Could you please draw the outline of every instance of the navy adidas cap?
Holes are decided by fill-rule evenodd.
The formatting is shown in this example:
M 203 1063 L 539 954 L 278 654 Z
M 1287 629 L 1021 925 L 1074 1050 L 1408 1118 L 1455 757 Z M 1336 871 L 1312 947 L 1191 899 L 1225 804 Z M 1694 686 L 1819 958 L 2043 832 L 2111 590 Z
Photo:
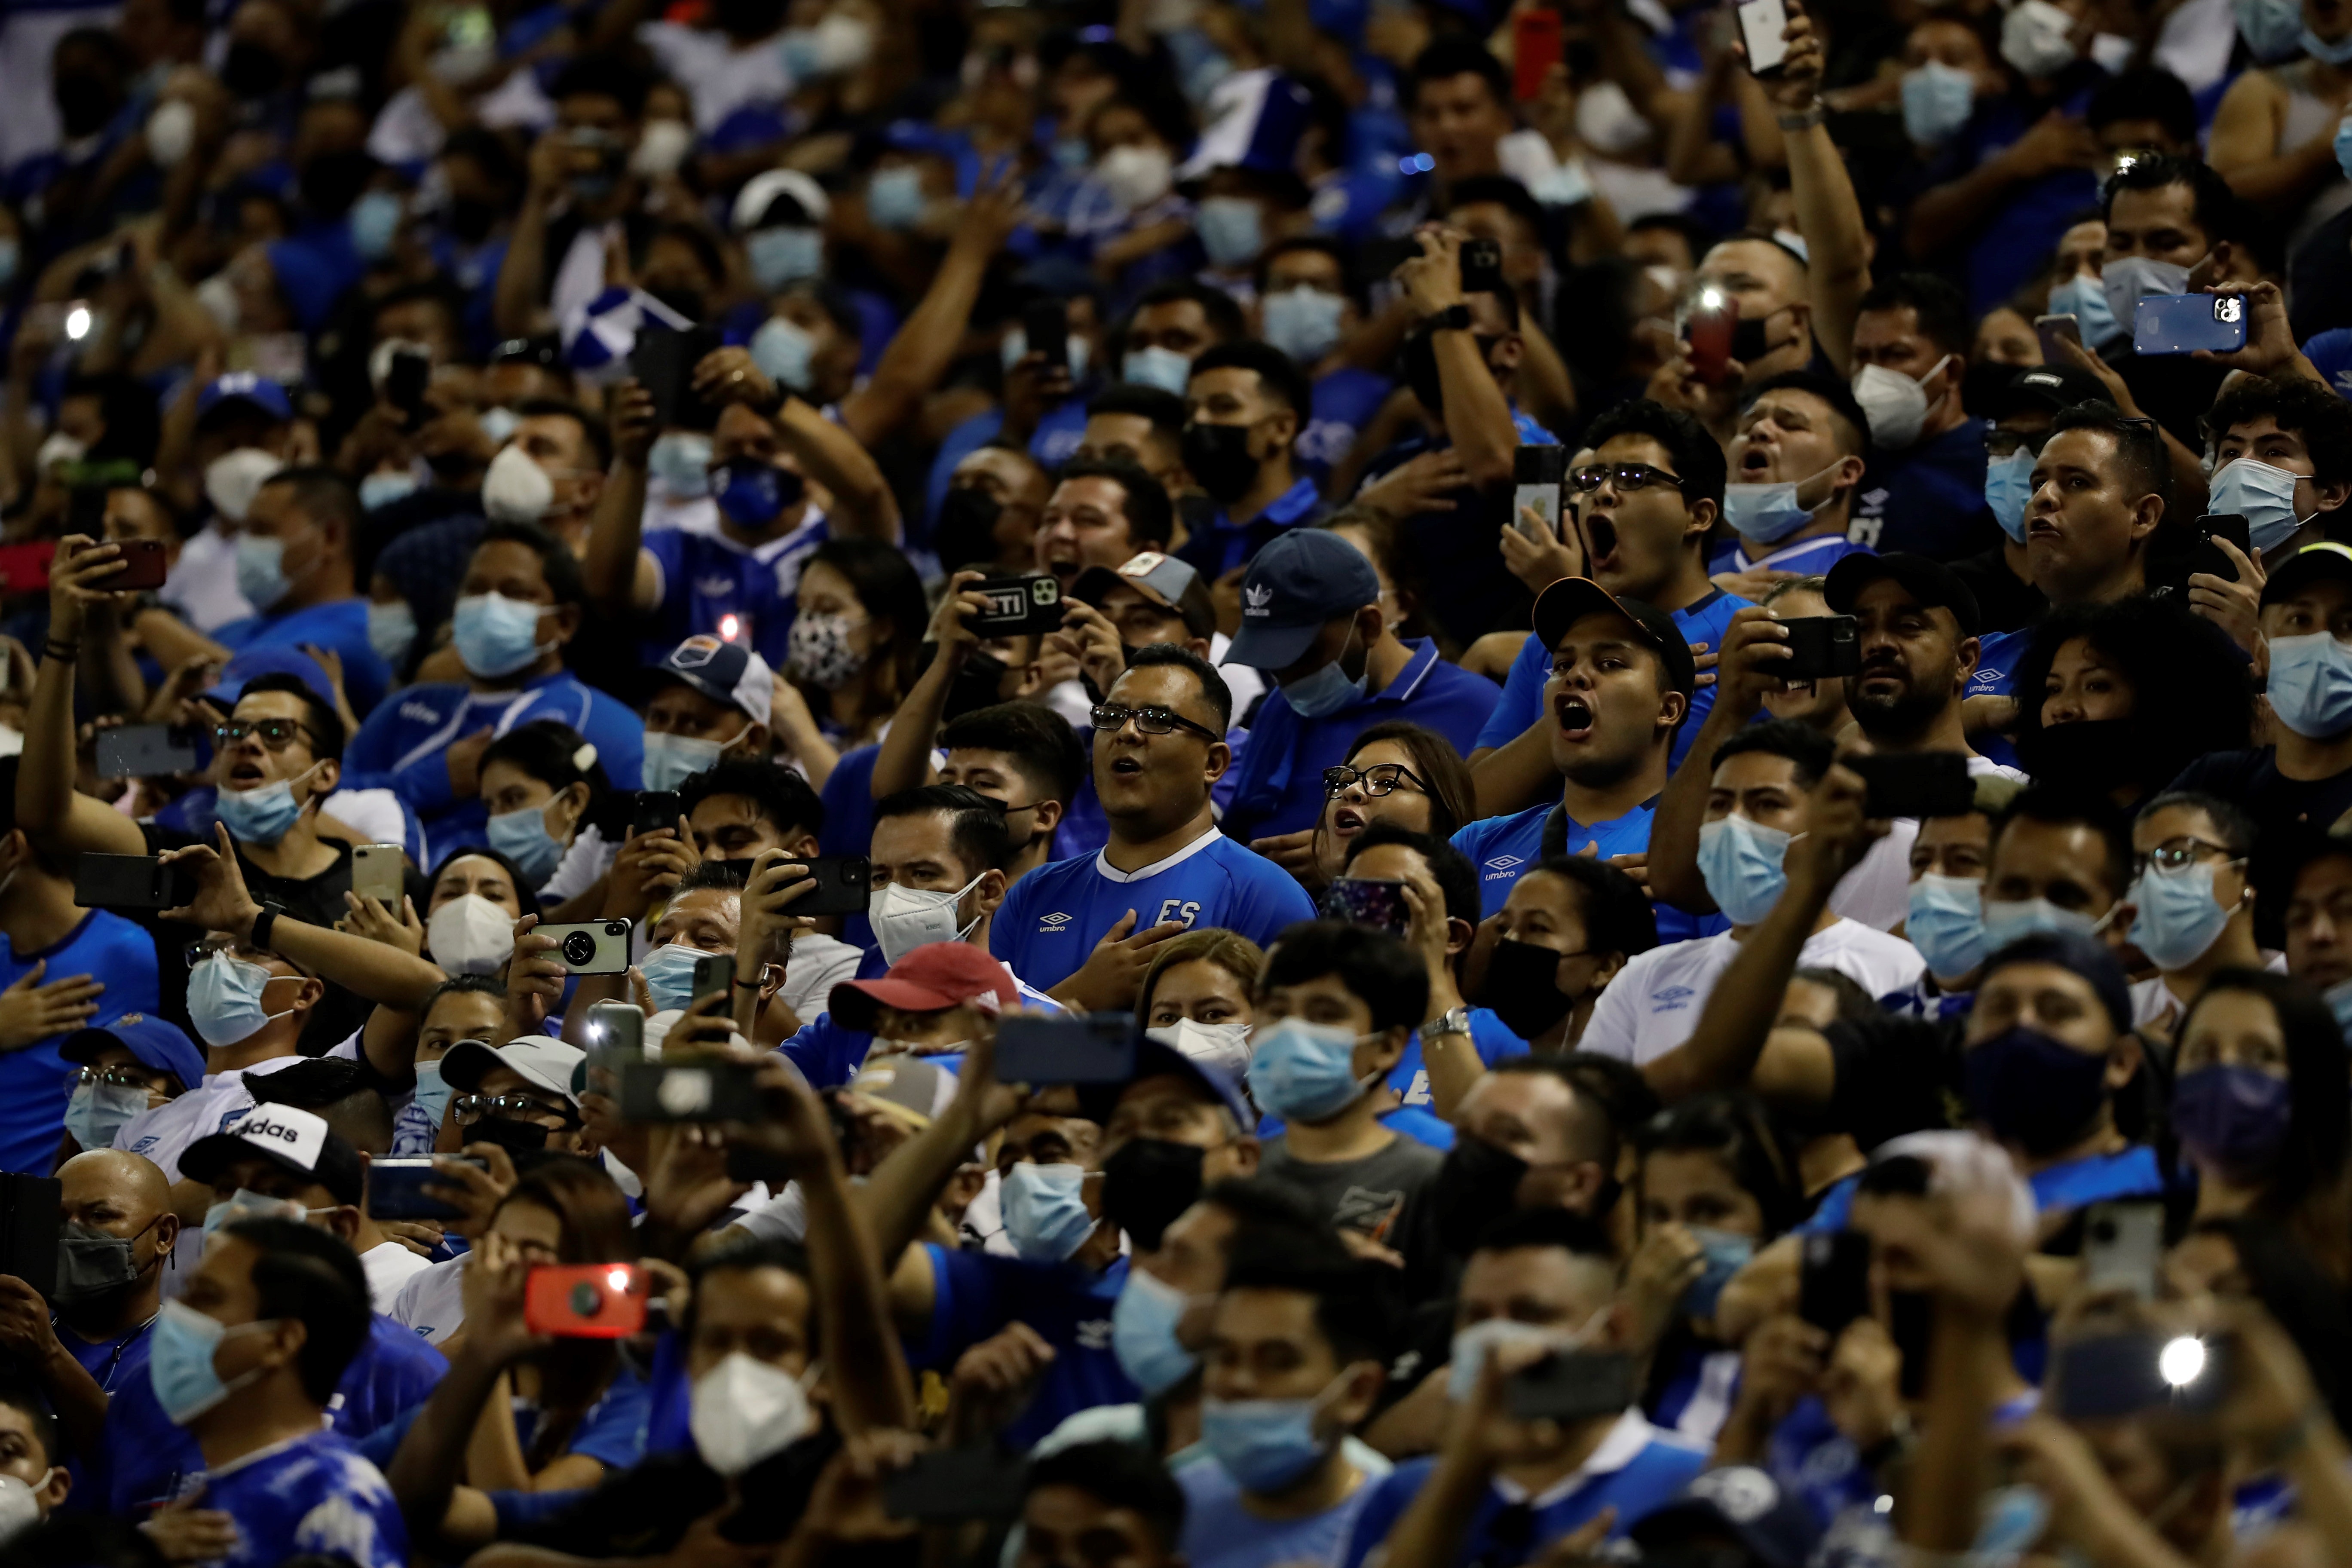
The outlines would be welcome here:
M 196 420 L 200 426 L 216 408 L 233 402 L 247 403 L 278 422 L 290 421 L 295 414 L 287 391 L 274 380 L 253 372 L 232 372 L 215 378 L 198 395 Z
M 1381 584 L 1369 560 L 1344 538 L 1325 530 L 1307 528 L 1286 531 L 1260 549 L 1249 566 L 1243 584 L 1241 626 L 1223 662 L 1272 671 L 1286 668 L 1304 658 L 1327 622 L 1378 602 Z
M 682 641 L 657 667 L 657 674 L 677 680 L 721 704 L 740 710 L 760 724 L 770 723 L 774 687 L 770 668 L 761 657 L 740 644 L 708 635 L 698 635 Z

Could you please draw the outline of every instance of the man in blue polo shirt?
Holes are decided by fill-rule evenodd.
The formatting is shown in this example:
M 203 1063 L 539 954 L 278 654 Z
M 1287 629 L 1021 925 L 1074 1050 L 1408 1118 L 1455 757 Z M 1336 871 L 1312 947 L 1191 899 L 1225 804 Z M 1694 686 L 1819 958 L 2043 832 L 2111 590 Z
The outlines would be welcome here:
M 1188 420 L 1181 445 L 1186 468 L 1221 509 L 1211 527 L 1195 532 L 1177 554 L 1212 582 L 1244 565 L 1285 531 L 1309 521 L 1322 510 L 1316 484 L 1295 470 L 1293 450 L 1297 436 L 1311 411 L 1312 389 L 1305 375 L 1283 351 L 1265 342 L 1245 340 L 1216 344 L 1193 360 L 1187 392 Z
M 1324 807 L 1323 770 L 1344 761 L 1357 736 L 1371 724 L 1407 720 L 1438 731 L 1459 751 L 1468 749 L 1498 695 L 1493 683 L 1441 659 L 1433 639 L 1400 640 L 1381 606 L 1381 584 L 1369 559 L 1338 534 L 1306 529 L 1278 537 L 1258 552 L 1243 584 L 1242 626 L 1223 661 L 1262 670 L 1276 686 L 1261 706 L 1237 763 L 1239 778 L 1223 819 L 1227 830 L 1267 853 L 1278 853 L 1275 836 L 1309 838 Z
M 1264 946 L 1290 923 L 1313 918 L 1312 906 L 1298 883 L 1278 866 L 1218 832 L 1210 793 L 1232 762 L 1224 735 L 1231 718 L 1231 694 L 1213 667 L 1186 648 L 1160 644 L 1138 650 L 1094 712 L 1093 777 L 1108 827 L 1108 842 L 1096 856 L 1047 864 L 1015 882 L 994 919 L 989 948 L 1013 971 L 1066 1005 L 1097 1011 L 1131 1007 L 1148 947 L 1183 930 L 1214 926 L 1235 931 Z
M 1668 757 L 1679 728 L 1686 728 L 1694 678 L 1692 655 L 1675 619 L 1636 598 L 1614 596 L 1587 578 L 1553 583 L 1536 602 L 1534 638 L 1551 652 L 1544 721 L 1550 766 L 1565 778 L 1559 799 L 1466 825 L 1451 840 L 1477 866 L 1486 915 L 1499 912 L 1517 878 L 1541 860 L 1591 849 L 1602 858 L 1646 855 L 1655 803 L 1668 778 Z M 1710 933 L 1708 921 L 1661 902 L 1656 907 L 1661 942 Z

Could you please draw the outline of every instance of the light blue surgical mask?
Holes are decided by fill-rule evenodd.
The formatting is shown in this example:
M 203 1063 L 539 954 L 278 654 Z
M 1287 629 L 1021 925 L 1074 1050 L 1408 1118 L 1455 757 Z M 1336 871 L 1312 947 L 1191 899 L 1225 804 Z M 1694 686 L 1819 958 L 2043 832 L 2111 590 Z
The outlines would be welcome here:
M 215 1368 L 214 1358 L 218 1346 L 230 1336 L 275 1328 L 278 1320 L 264 1320 L 230 1328 L 177 1300 L 163 1301 L 151 1334 L 150 1381 L 159 1405 L 174 1426 L 184 1426 L 270 1370 L 259 1365 L 232 1381 L 224 1381 Z
M 799 27 L 785 30 L 777 37 L 778 54 L 789 78 L 796 85 L 812 80 L 824 73 L 824 51 L 814 28 Z
M 243 792 L 224 787 L 216 791 L 215 814 L 238 842 L 268 847 L 278 845 L 299 817 L 302 805 L 294 798 L 293 784 L 308 776 L 319 764 L 290 778 Z
M 2150 864 L 2138 878 L 2133 897 L 2137 910 L 2129 933 L 2131 942 L 2163 972 L 2182 970 L 2211 948 L 2235 910 L 2216 901 L 2214 888 L 2217 863 L 2206 860 L 2167 871 Z
M 2352 63 L 2352 33 L 2333 40 L 2323 39 L 2305 26 L 2300 33 L 2300 41 L 2304 50 L 2315 58 L 2337 66 Z
M 1694 1319 L 1713 1319 L 1721 1293 L 1732 1278 L 1753 1258 L 1757 1244 L 1752 1237 L 1694 1225 L 1686 1227 L 1700 1245 L 1705 1260 L 1703 1271 L 1686 1289 L 1681 1302 L 1683 1310 Z
M 2232 7 L 2238 29 L 2257 62 L 2267 65 L 2282 63 L 2301 50 L 2302 16 L 2300 0 L 2234 0 Z
M 1726 483 L 1723 508 L 1725 519 L 1748 545 L 1769 545 L 1787 537 L 1813 521 L 1819 509 L 1804 507 L 1797 495 L 1801 485 L 1810 484 L 1830 470 L 1826 468 L 1805 479 L 1763 483 Z
M 365 261 L 376 261 L 389 253 L 403 218 L 403 204 L 398 195 L 383 190 L 372 190 L 363 194 L 352 205 L 348 217 L 349 230 L 354 250 Z
M 2100 278 L 2079 273 L 2052 289 L 2048 301 L 2048 313 L 2074 315 L 2084 344 L 2103 352 L 2126 333 L 2111 310 Z
M 1203 1397 L 1201 1412 L 1201 1439 L 1219 1464 L 1245 1491 L 1276 1493 L 1298 1479 L 1328 1453 L 1335 1439 L 1318 1434 L 1315 1426 L 1328 1390 L 1313 1398 L 1235 1400 Z
M 389 603 L 370 603 L 367 609 L 367 633 L 370 645 L 379 656 L 396 670 L 404 666 L 418 635 L 418 628 L 413 610 L 404 600 Z
M 1050 146 L 1050 154 L 1056 167 L 1069 174 L 1083 173 L 1091 160 L 1091 148 L 1086 138 L 1079 135 L 1064 135 L 1054 138 Z
M 1985 489 L 1986 502 L 2004 533 L 2012 541 L 2022 544 L 2025 537 L 2025 510 L 2032 494 L 2031 474 L 2037 457 L 2033 452 L 2021 447 L 2007 457 L 1987 460 Z
M 2326 988 L 2323 995 L 2338 1025 L 2339 1030 L 2348 1046 L 2352 1046 L 2352 978 Z
M 485 829 L 490 847 L 509 858 L 531 886 L 528 890 L 534 893 L 553 875 L 566 847 L 553 837 L 547 828 L 543 806 L 528 806 L 488 817 Z M 648 784 L 647 788 L 672 787 Z
M 1499 1349 L 1521 1345 L 1558 1349 L 1564 1343 L 1564 1336 L 1557 1328 L 1528 1323 L 1507 1318 L 1490 1318 L 1463 1328 L 1451 1336 L 1447 1373 L 1447 1396 L 1455 1405 L 1466 1404 L 1475 1393 L 1477 1383 L 1488 1357 Z
M 695 970 L 699 961 L 713 955 L 683 944 L 672 942 L 658 946 L 647 954 L 640 965 L 656 1010 L 684 1009 L 692 1001 Z
M 920 167 L 914 164 L 901 164 L 876 171 L 867 184 L 866 209 L 871 221 L 883 229 L 901 232 L 912 228 L 923 215 L 927 205 Z
M 1782 862 L 1793 836 L 1734 814 L 1702 826 L 1697 860 L 1707 892 L 1723 914 L 1737 925 L 1751 925 L 1766 917 L 1787 884 Z
M 100 1082 L 78 1083 L 72 1092 L 64 1117 L 64 1129 L 85 1152 L 111 1148 L 116 1132 L 131 1119 L 148 1109 L 148 1091 L 138 1086 Z
M 1022 1259 L 1038 1263 L 1061 1263 L 1074 1255 L 1094 1231 L 1097 1223 L 1087 1209 L 1082 1194 L 1086 1172 L 1076 1164 L 1022 1163 L 1013 1166 L 1001 1180 L 1001 1206 L 1006 1236 Z
M 418 482 L 415 474 L 406 470 L 374 471 L 363 477 L 358 487 L 359 499 L 364 510 L 373 510 L 404 498 L 418 489 Z
M 2128 256 L 2105 264 L 2101 273 L 2101 289 L 2120 336 L 2129 336 L 2135 329 L 2138 300 L 2148 296 L 2181 294 L 2187 289 L 2188 268 L 2180 264 L 2159 261 L 2142 256 Z
M 673 499 L 699 499 L 710 493 L 709 470 L 712 449 L 711 437 L 704 433 L 677 431 L 664 434 L 653 443 L 648 457 L 648 469 Z
M 675 791 L 688 779 L 717 764 L 726 747 L 718 742 L 668 733 L 649 733 L 646 736 L 641 773 L 644 788 L 650 791 Z
M 434 1127 L 438 1129 L 445 1121 L 448 1105 L 454 1094 L 454 1087 L 444 1080 L 440 1060 L 416 1064 L 413 1104 L 429 1118 Z
M 1981 907 L 1985 953 L 1988 957 L 2030 936 L 2072 934 L 2095 938 L 2106 924 L 2106 918 L 2095 919 L 2081 912 L 2062 908 L 2041 897 L 2023 900 L 1984 900 Z
M 1177 1327 L 1192 1298 L 1141 1268 L 1130 1268 L 1112 1312 L 1112 1348 L 1121 1368 L 1147 1398 L 1156 1397 L 1183 1381 L 1199 1365 L 1199 1358 L 1177 1341 Z
M 1966 125 L 1973 110 L 1975 79 L 1969 73 L 1936 60 L 1905 72 L 1901 79 L 1901 106 L 1906 132 L 1913 142 L 1925 146 L 1940 145 Z
M 261 1004 L 265 989 L 274 976 L 260 965 L 217 953 L 197 963 L 189 973 L 186 994 L 190 1020 L 209 1047 L 226 1047 L 248 1039 L 278 1017 Z
M 2269 638 L 2270 668 L 2266 690 L 2274 716 L 2290 730 L 2308 739 L 2326 739 L 2352 730 L 2352 650 L 2327 631 Z
M 822 276 L 824 262 L 823 233 L 817 228 L 793 226 L 772 227 L 754 231 L 746 241 L 747 259 L 755 280 L 763 291 L 772 294 L 798 280 Z
M 1255 258 L 1263 246 L 1263 212 L 1258 203 L 1245 198 L 1219 196 L 1202 200 L 1196 210 L 1195 227 L 1212 266 L 1228 269 L 1243 267 Z
M 1266 295 L 1262 301 L 1262 321 L 1264 340 L 1286 354 L 1302 368 L 1313 367 L 1339 344 L 1347 300 L 1341 295 L 1302 284 Z
M 1361 700 L 1368 690 L 1369 664 L 1365 671 L 1350 679 L 1343 667 L 1344 647 L 1341 657 L 1297 679 L 1281 683 L 1278 689 L 1293 710 L 1303 718 L 1313 720 L 1335 714 Z
M 1955 982 L 1976 971 L 1988 954 L 1980 880 L 1927 872 L 1910 884 L 1905 935 L 1925 958 L 1929 973 L 1943 982 Z
M 283 569 L 284 543 L 278 539 L 245 533 L 236 541 L 235 574 L 238 590 L 256 609 L 265 613 L 278 604 L 291 589 Z
M 461 596 L 457 602 L 452 623 L 452 639 L 466 670 L 483 679 L 499 679 L 527 668 L 543 655 L 538 637 L 539 622 L 553 609 L 493 593 Z
M 2303 522 L 2294 508 L 2294 495 L 2298 476 L 2273 465 L 2242 456 L 2221 468 L 2212 477 L 2207 510 L 2214 513 L 2243 515 L 2248 521 L 2250 541 L 2257 553 L 2274 549 L 2291 538 Z
M 772 316 L 753 333 L 747 349 L 761 372 L 781 386 L 805 394 L 814 384 L 813 363 L 815 342 L 814 335 L 792 321 Z
M 1185 356 L 1165 347 L 1154 346 L 1128 351 L 1121 363 L 1121 379 L 1127 382 L 1158 387 L 1180 396 L 1184 395 L 1190 383 L 1191 361 Z
M 5 289 L 14 280 L 20 264 L 20 243 L 16 237 L 0 237 L 0 289 Z
M 1255 1034 L 1246 1080 L 1255 1101 L 1274 1116 L 1316 1123 L 1334 1118 L 1362 1096 L 1370 1084 L 1355 1076 L 1352 1055 L 1359 1037 L 1344 1027 L 1314 1024 L 1290 1017 Z
M 1009 372 L 1029 351 L 1024 330 L 1016 324 L 1001 339 L 1000 353 L 1003 367 Z M 1088 340 L 1081 336 L 1072 336 L 1066 339 L 1066 363 L 1069 375 L 1074 382 L 1084 379 L 1089 362 Z

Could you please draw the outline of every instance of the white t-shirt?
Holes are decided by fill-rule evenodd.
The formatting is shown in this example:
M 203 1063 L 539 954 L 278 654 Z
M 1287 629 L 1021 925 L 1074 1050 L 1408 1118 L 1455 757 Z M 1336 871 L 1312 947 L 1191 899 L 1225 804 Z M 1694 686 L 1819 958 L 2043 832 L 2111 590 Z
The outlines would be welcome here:
M 253 607 L 237 587 L 235 566 L 236 541 L 217 519 L 184 542 L 179 558 L 158 594 L 159 601 L 184 616 L 196 629 L 208 635 L 219 626 L 255 615 Z
M 1906 921 L 1909 882 L 1909 853 L 1920 828 L 1917 819 L 1896 818 L 1888 832 L 1839 883 L 1829 902 L 1831 912 L 1884 931 L 1891 931 Z M 1991 774 L 2024 784 L 2028 776 L 2018 770 L 1972 754 L 1968 763 L 1969 777 L 1977 778 Z
M 455 1333 L 463 1323 L 462 1280 L 467 1258 L 462 1256 L 437 1263 L 425 1263 L 407 1274 L 395 1289 L 388 1304 L 379 1298 L 376 1309 L 399 1325 L 410 1329 L 429 1343 L 441 1344 Z
M 855 978 L 864 952 L 860 948 L 821 933 L 803 931 L 792 939 L 781 997 L 805 1024 L 828 1010 L 830 992 L 837 984 Z
M 431 1267 L 428 1261 L 396 1241 L 387 1240 L 358 1256 L 369 1284 L 373 1308 L 379 1312 L 388 1312 L 404 1282 Z
M 1603 992 L 1577 1047 L 1643 1065 L 1681 1045 L 1692 1032 L 1715 984 L 1736 954 L 1737 947 L 1729 931 L 1704 938 L 1668 944 L 1633 957 Z M 1924 962 L 1912 944 L 1851 920 L 1841 919 L 1807 939 L 1799 955 L 1798 967 L 1830 969 L 1851 976 L 1873 997 L 1910 986 L 1925 971 Z
M 244 1080 L 247 1075 L 266 1076 L 307 1058 L 290 1052 L 287 1056 L 233 1071 L 207 1074 L 198 1086 L 172 1101 L 135 1116 L 118 1130 L 113 1148 L 143 1155 L 160 1168 L 169 1183 L 183 1180 L 178 1163 L 188 1145 L 220 1130 L 256 1103 Z

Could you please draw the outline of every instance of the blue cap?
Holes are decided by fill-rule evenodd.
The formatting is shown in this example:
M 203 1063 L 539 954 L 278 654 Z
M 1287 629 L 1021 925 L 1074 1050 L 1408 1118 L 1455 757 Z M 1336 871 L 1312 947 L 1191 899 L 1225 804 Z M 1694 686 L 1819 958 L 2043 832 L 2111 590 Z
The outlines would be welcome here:
M 325 670 L 314 658 L 295 646 L 271 645 L 240 651 L 226 663 L 217 682 L 201 696 L 225 710 L 232 710 L 247 681 L 267 674 L 291 674 L 322 701 L 332 707 L 334 703 L 332 685 Z
M 1725 1535 L 1740 1543 L 1749 1562 L 1769 1568 L 1803 1568 L 1822 1533 L 1803 1503 L 1759 1468 L 1726 1465 L 1699 1474 L 1680 1494 L 1633 1524 L 1627 1534 L 1647 1554 L 1664 1554 L 1685 1544 L 1711 1544 Z
M 131 1012 L 104 1025 L 83 1027 L 66 1037 L 58 1045 L 59 1055 L 68 1061 L 88 1064 L 107 1045 L 121 1044 L 142 1065 L 174 1075 L 187 1090 L 199 1087 L 205 1076 L 205 1056 L 184 1031 L 160 1017 Z
M 1220 1063 L 1189 1056 L 1160 1041 L 1147 1037 L 1138 1041 L 1133 1076 L 1126 1083 L 1077 1085 L 1076 1094 L 1083 1114 L 1100 1124 L 1107 1124 L 1119 1100 L 1133 1084 L 1151 1078 L 1172 1075 L 1190 1079 L 1229 1110 L 1241 1131 L 1254 1130 L 1259 1120 L 1244 1094 L 1241 1079 L 1229 1068 Z
M 673 679 L 723 705 L 739 709 L 761 724 L 770 723 L 773 695 L 772 675 L 764 659 L 740 643 L 704 634 L 688 637 L 661 661 L 657 673 Z
M 1223 661 L 1270 671 L 1288 668 L 1304 657 L 1327 621 L 1379 602 L 1381 584 L 1369 560 L 1344 538 L 1327 531 L 1305 528 L 1284 532 L 1261 549 L 1248 567 L 1242 592 L 1242 625 Z
M 249 404 L 276 421 L 290 421 L 295 416 L 288 393 L 277 382 L 253 372 L 233 372 L 217 376 L 200 392 L 195 416 L 200 426 L 214 410 L 225 403 L 240 402 Z

